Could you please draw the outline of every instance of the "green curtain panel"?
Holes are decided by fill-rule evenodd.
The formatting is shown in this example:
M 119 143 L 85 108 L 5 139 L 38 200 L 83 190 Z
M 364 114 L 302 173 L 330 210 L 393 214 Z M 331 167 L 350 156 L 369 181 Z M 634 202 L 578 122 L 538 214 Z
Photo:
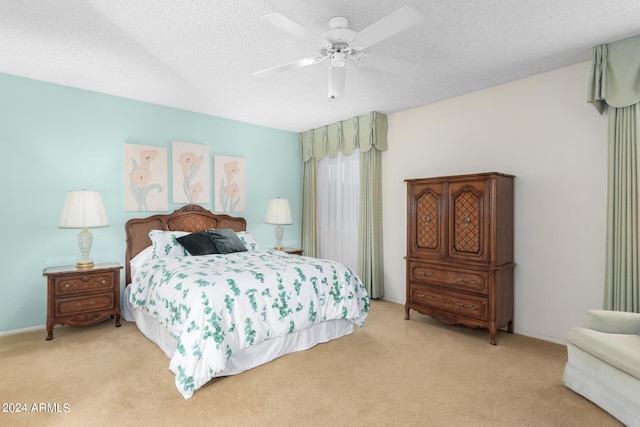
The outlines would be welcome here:
M 305 255 L 315 257 L 319 254 L 317 230 L 317 204 L 316 206 L 317 196 L 316 177 L 317 161 L 308 161 L 303 163 L 302 207 L 301 232 L 302 248 Z
M 382 233 L 382 221 L 381 208 L 382 204 L 381 183 L 381 151 L 373 148 L 368 151 L 360 153 L 360 207 L 358 252 L 361 280 L 366 284 L 369 294 L 374 298 L 381 298 L 384 294 L 384 279 Z
M 594 47 L 591 74 L 589 84 L 588 99 L 601 114 L 607 109 L 609 114 L 608 149 L 608 174 L 606 260 L 604 308 L 619 311 L 640 312 L 640 249 L 639 182 L 638 136 L 637 132 L 640 116 L 640 36 Z
M 318 256 L 316 205 L 316 163 L 327 155 L 333 158 L 340 152 L 347 156 L 359 149 L 360 161 L 359 260 L 359 275 L 372 298 L 381 298 L 384 294 L 384 278 L 382 240 L 381 152 L 387 150 L 387 117 L 377 112 L 374 112 L 305 132 L 299 135 L 303 168 L 302 247 L 308 256 Z

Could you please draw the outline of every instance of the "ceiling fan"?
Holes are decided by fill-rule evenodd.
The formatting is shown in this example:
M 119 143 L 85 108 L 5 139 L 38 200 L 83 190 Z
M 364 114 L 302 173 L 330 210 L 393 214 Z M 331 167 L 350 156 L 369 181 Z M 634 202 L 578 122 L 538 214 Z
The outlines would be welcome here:
M 268 14 L 262 19 L 301 39 L 312 43 L 318 47 L 318 55 L 273 67 L 252 73 L 257 77 L 267 77 L 278 73 L 319 63 L 329 59 L 331 63 L 329 70 L 329 98 L 334 99 L 342 95 L 344 91 L 346 70 L 346 65 L 349 60 L 360 66 L 407 75 L 418 75 L 424 68 L 420 65 L 392 58 L 362 52 L 373 45 L 417 24 L 423 20 L 423 16 L 415 9 L 405 6 L 357 33 L 349 28 L 349 22 L 347 18 L 338 16 L 330 19 L 329 24 L 330 30 L 325 33 L 318 35 L 281 14 L 277 13 Z

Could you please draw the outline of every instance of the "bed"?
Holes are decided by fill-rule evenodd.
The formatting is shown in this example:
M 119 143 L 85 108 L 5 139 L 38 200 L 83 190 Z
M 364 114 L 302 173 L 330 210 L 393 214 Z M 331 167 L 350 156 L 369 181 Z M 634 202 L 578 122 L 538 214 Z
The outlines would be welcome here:
M 358 276 L 341 263 L 261 248 L 251 233 L 246 231 L 246 219 L 211 212 L 198 205 L 188 205 L 172 213 L 131 219 L 125 225 L 126 238 L 125 271 L 126 285 L 123 301 L 123 318 L 135 322 L 141 333 L 160 347 L 170 360 L 169 367 L 175 376 L 175 385 L 185 399 L 190 398 L 196 390 L 215 377 L 234 375 L 295 351 L 306 350 L 318 344 L 352 333 L 355 325 L 363 326 L 369 310 L 369 297 Z M 204 255 L 191 255 L 184 247 L 183 236 L 195 237 L 201 230 L 209 230 L 210 235 L 223 235 L 223 241 L 215 240 L 217 246 L 224 249 L 226 241 L 232 241 L 232 249 Z

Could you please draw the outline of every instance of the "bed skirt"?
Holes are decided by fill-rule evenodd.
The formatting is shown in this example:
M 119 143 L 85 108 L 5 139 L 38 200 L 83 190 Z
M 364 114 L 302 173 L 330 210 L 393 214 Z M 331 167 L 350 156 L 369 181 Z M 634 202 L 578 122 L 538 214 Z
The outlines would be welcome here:
M 224 370 L 217 373 L 215 377 L 234 375 L 266 363 L 286 354 L 298 351 L 306 350 L 316 345 L 350 334 L 354 331 L 354 325 L 351 321 L 344 319 L 339 319 L 320 323 L 300 331 L 296 331 L 281 337 L 271 339 L 249 347 L 239 352 L 234 353 L 227 363 Z M 178 340 L 167 332 L 165 328 L 154 318 L 142 311 L 131 307 L 129 300 L 129 285 L 125 289 L 122 307 L 123 320 L 134 321 L 142 334 L 159 347 L 170 360 L 176 349 Z

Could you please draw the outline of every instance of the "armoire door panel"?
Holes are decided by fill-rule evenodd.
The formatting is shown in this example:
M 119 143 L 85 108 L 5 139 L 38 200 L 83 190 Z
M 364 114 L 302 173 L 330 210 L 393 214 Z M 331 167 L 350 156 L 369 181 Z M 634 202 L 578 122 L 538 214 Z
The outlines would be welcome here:
M 411 237 L 411 249 L 413 253 L 418 253 L 424 256 L 442 257 L 445 249 L 444 242 L 445 225 L 442 213 L 443 205 L 443 196 L 442 185 L 437 184 L 433 185 L 420 185 L 413 188 L 413 192 L 408 199 L 413 201 L 413 225 L 412 223 L 413 234 Z
M 489 242 L 488 233 L 489 229 L 487 207 L 487 185 L 486 181 L 474 182 L 457 182 L 449 184 L 449 241 L 448 256 L 452 258 L 460 258 L 472 261 L 487 262 L 489 258 Z

